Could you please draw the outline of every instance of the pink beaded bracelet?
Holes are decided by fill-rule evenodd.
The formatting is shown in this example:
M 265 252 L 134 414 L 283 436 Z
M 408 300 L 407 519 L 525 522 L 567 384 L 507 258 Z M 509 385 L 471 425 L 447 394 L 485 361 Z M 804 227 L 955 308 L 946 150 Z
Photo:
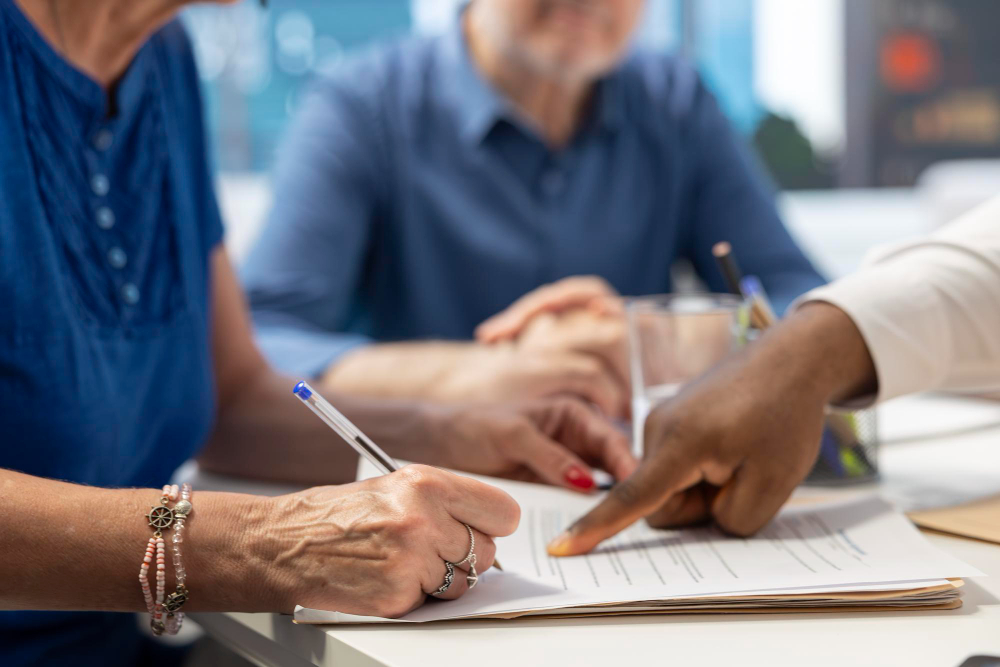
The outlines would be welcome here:
M 160 504 L 151 508 L 146 517 L 154 532 L 148 543 L 140 570 L 139 579 L 147 609 L 151 618 L 150 623 L 153 634 L 160 635 L 165 631 L 169 634 L 176 634 L 182 625 L 184 616 L 180 609 L 188 599 L 188 591 L 186 587 L 186 571 L 183 566 L 181 555 L 184 524 L 193 507 L 190 500 L 192 488 L 186 482 L 179 489 L 177 485 L 165 485 L 162 490 Z M 175 529 L 171 540 L 176 582 L 176 590 L 166 597 L 166 559 L 163 532 L 171 528 Z M 155 556 L 156 566 L 156 596 L 154 600 L 148 581 L 148 570 Z M 172 509 L 168 502 L 175 502 Z
M 193 508 L 190 498 L 192 491 L 190 484 L 183 483 L 180 490 L 180 499 L 173 508 L 175 519 L 171 541 L 172 559 L 174 567 L 176 583 L 175 591 L 169 595 L 164 603 L 164 608 L 167 612 L 167 620 L 165 626 L 167 633 L 172 635 L 178 632 L 183 622 L 184 614 L 180 609 L 186 602 L 188 598 L 188 591 L 186 587 L 186 571 L 183 565 L 181 546 L 183 542 L 185 523 Z M 176 494 L 176 484 L 171 490 Z

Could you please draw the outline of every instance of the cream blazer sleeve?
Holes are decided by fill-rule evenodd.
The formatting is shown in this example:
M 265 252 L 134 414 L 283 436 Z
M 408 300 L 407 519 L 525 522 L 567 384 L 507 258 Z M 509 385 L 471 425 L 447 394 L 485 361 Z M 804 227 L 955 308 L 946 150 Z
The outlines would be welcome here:
M 1000 196 L 919 241 L 876 249 L 867 259 L 864 267 L 857 273 L 810 292 L 798 300 L 797 307 L 809 301 L 826 301 L 845 311 L 857 325 L 873 357 L 879 381 L 878 395 L 868 399 L 880 401 L 914 392 L 938 389 L 965 390 L 993 390 L 1000 387 Z

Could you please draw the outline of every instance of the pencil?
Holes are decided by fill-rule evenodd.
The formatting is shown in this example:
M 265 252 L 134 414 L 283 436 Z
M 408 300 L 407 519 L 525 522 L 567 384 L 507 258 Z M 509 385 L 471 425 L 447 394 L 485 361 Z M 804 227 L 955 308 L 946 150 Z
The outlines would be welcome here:
M 725 241 L 722 241 L 715 244 L 711 250 L 716 259 L 721 272 L 729 287 L 730 292 L 737 295 L 745 296 L 742 291 L 740 284 L 742 274 L 732 252 L 731 244 Z
M 749 302 L 751 322 L 754 328 L 762 330 L 767 327 L 770 323 L 762 306 L 755 300 L 750 298 L 741 287 L 742 273 L 732 252 L 731 243 L 722 240 L 713 246 L 712 252 L 716 259 L 731 293 L 742 297 Z

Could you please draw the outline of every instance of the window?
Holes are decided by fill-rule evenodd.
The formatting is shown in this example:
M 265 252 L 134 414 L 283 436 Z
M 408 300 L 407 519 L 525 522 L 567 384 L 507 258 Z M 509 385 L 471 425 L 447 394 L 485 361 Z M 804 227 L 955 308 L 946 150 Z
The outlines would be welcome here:
M 203 83 L 207 119 L 217 167 L 225 171 L 261 171 L 270 167 L 275 150 L 305 84 L 313 76 L 335 66 L 345 53 L 377 40 L 390 39 L 413 32 L 428 34 L 441 31 L 451 24 L 465 0 L 270 0 L 267 11 L 248 1 L 231 6 L 194 6 L 183 13 L 193 41 Z M 753 0 L 647 0 L 646 15 L 636 38 L 644 47 L 665 50 L 679 49 L 693 55 L 706 78 L 720 96 L 723 106 L 743 132 L 751 132 L 759 112 L 753 93 Z

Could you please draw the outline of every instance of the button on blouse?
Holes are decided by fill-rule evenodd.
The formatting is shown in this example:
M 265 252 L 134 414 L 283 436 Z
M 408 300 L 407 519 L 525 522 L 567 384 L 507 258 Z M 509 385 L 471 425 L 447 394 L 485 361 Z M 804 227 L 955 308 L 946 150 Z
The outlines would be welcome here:
M 109 230 L 115 225 L 115 216 L 113 211 L 109 208 L 105 206 L 97 208 L 95 216 L 98 227 L 103 230 Z
M 125 267 L 127 263 L 127 254 L 120 248 L 116 246 L 109 249 L 107 257 L 109 264 L 116 269 L 121 269 Z
M 99 151 L 104 151 L 109 148 L 113 140 L 113 136 L 110 130 L 106 129 L 102 129 L 96 133 L 93 140 L 93 147 Z

